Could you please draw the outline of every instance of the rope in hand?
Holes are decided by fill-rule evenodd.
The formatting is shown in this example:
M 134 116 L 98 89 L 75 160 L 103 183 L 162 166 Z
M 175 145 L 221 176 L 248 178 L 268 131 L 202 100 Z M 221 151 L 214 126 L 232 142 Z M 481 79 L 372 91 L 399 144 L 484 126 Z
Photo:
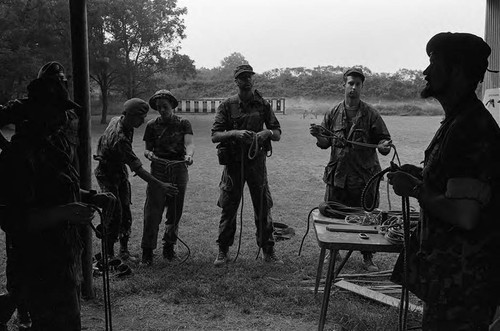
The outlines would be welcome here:
M 93 230 L 96 234 L 96 236 L 101 236 L 101 254 L 103 269 L 102 273 L 103 281 L 103 297 L 104 301 L 105 323 L 105 331 L 112 331 L 112 318 L 110 294 L 109 275 L 109 260 L 108 253 L 107 227 L 112 217 L 115 207 L 116 199 L 109 199 L 107 204 L 101 211 L 96 205 L 87 205 L 99 214 L 102 233 L 97 230 L 91 222 L 90 225 Z
M 164 166 L 165 168 L 165 173 L 171 167 L 178 164 L 185 164 L 187 168 L 187 161 L 185 160 L 169 160 L 161 158 L 153 154 L 147 158 L 158 163 Z M 174 231 L 175 236 L 185 247 L 187 251 L 187 255 L 181 260 L 178 265 L 181 265 L 186 262 L 189 258 L 191 254 L 191 252 L 189 246 L 180 238 L 178 236 Z M 176 205 L 177 207 L 176 199 L 177 199 L 174 195 L 174 220 L 178 219 L 177 218 L 177 210 Z
M 257 156 L 259 151 L 260 151 L 261 146 L 259 145 L 259 141 L 257 133 L 253 133 L 252 142 L 250 145 L 247 155 L 248 159 L 252 160 Z M 272 148 L 271 151 L 270 149 L 266 155 L 268 157 L 270 157 L 272 154 Z

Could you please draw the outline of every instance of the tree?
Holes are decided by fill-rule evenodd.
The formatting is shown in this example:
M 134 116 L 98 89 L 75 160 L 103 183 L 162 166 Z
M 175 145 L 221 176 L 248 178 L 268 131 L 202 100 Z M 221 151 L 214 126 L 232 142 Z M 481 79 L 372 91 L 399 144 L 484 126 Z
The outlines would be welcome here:
M 194 62 L 188 55 L 178 54 L 180 53 L 174 53 L 172 57 L 170 57 L 167 61 L 168 74 L 172 74 L 179 78 L 183 80 L 196 77 L 197 72 L 195 67 Z
M 239 65 L 246 64 L 248 64 L 248 62 L 242 54 L 237 52 L 233 52 L 233 53 L 226 57 L 221 61 L 221 75 L 224 77 L 230 76 L 231 78 L 235 68 Z
M 128 99 L 144 93 L 147 82 L 156 73 L 166 70 L 167 59 L 178 49 L 178 40 L 183 39 L 185 26 L 181 16 L 187 13 L 187 8 L 177 8 L 177 0 L 93 0 L 89 5 L 93 17 L 89 21 L 91 35 L 96 37 L 90 45 L 91 53 L 95 55 L 96 60 L 92 64 L 93 79 L 99 84 L 103 101 L 113 84 L 121 89 Z
M 70 62 L 69 8 L 66 0 L 55 0 L 51 1 L 35 0 L 20 1 L 14 0 L 2 0 L 0 4 L 0 53 L 0 102 L 4 102 L 14 96 L 18 96 L 24 92 L 27 81 L 36 78 L 37 71 L 45 62 L 56 60 L 67 66 Z

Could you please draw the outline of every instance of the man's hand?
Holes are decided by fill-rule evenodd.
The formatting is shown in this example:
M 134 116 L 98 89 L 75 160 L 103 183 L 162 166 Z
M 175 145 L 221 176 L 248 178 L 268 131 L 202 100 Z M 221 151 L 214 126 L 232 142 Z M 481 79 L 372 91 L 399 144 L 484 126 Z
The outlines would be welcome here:
M 396 194 L 400 196 L 407 197 L 411 196 L 417 198 L 414 195 L 414 188 L 419 184 L 423 182 L 408 173 L 401 171 L 397 171 L 395 172 L 391 172 L 387 174 L 388 179 L 388 183 L 393 186 L 393 189 Z
M 58 211 L 59 216 L 61 220 L 68 220 L 69 224 L 78 225 L 86 225 L 90 223 L 94 217 L 95 210 L 85 204 L 78 202 L 74 202 L 61 206 Z
M 193 156 L 191 155 L 186 154 L 184 157 L 185 160 L 187 165 L 188 165 L 188 166 L 193 164 L 194 160 L 193 161 Z
M 249 143 L 252 139 L 254 134 L 256 134 L 252 131 L 246 130 L 233 130 L 231 136 L 234 138 L 243 142 Z
M 385 155 L 389 154 L 389 153 L 391 149 L 392 141 L 390 140 L 385 140 L 380 143 L 379 143 L 377 148 L 380 154 Z
M 271 130 L 267 129 L 261 131 L 257 133 L 256 133 L 258 140 L 259 145 L 268 139 L 270 139 L 273 133 Z
M 159 184 L 166 195 L 170 197 L 173 197 L 178 194 L 178 190 L 175 184 L 167 183 L 162 182 L 162 183 Z
M 105 208 L 107 206 L 112 202 L 116 202 L 116 198 L 112 193 L 108 192 L 101 192 L 103 193 L 98 193 L 94 195 L 89 199 L 89 203 L 97 206 L 101 208 Z
M 322 134 L 323 134 L 323 127 L 321 125 L 317 125 L 317 124 L 312 123 L 311 122 L 309 131 L 312 136 L 316 137 Z
M 423 169 L 420 167 L 410 164 L 405 164 L 400 167 L 401 171 L 405 172 L 421 180 L 423 179 L 422 173 Z

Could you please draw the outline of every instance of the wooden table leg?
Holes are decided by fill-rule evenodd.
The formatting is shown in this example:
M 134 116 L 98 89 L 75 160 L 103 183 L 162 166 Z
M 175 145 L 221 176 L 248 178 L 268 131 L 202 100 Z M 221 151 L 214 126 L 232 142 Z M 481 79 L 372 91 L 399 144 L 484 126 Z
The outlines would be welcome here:
M 330 256 L 328 269 L 324 289 L 322 305 L 320 315 L 320 319 L 318 327 L 318 331 L 323 331 L 326 319 L 326 315 L 330 296 L 330 292 L 332 283 L 334 277 L 335 263 L 335 257 L 338 250 L 330 250 Z
M 322 275 L 322 271 L 324 262 L 324 260 L 326 253 L 326 249 L 322 247 L 320 253 L 319 259 L 317 272 L 316 279 L 315 287 L 314 291 L 314 295 L 316 295 L 318 291 L 320 280 Z

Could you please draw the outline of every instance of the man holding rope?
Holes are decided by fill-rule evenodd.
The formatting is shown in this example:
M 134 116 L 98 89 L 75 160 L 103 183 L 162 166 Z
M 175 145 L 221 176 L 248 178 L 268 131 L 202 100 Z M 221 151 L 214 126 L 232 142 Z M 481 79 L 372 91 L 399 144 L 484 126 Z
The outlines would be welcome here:
M 423 330 L 488 330 L 500 298 L 500 224 L 498 214 L 500 203 L 500 130 L 494 119 L 475 94 L 476 86 L 483 80 L 491 50 L 482 38 L 466 33 L 448 33 L 438 33 L 428 41 L 426 50 L 431 62 L 423 73 L 427 84 L 421 93 L 422 98 L 434 97 L 443 106 L 445 117 L 426 151 L 423 170 L 411 165 L 402 166 L 402 170 L 388 174 L 389 182 L 398 196 L 417 198 L 421 209 L 421 219 L 418 229 L 407 245 L 410 254 L 409 261 L 403 261 L 403 253 L 395 266 L 394 280 L 405 285 L 424 302 Z M 407 266 L 407 282 L 402 275 L 403 265 Z
M 149 183 L 156 186 L 166 194 L 175 195 L 178 191 L 174 185 L 159 181 L 142 167 L 142 163 L 133 151 L 132 145 L 134 130 L 142 125 L 149 110 L 148 102 L 138 98 L 132 98 L 123 104 L 123 114 L 112 119 L 98 142 L 97 154 L 94 158 L 99 161 L 95 174 L 98 183 L 102 191 L 114 194 L 117 198 L 117 202 L 112 220 L 107 226 L 107 247 L 109 256 L 114 256 L 114 244 L 119 238 L 120 244 L 120 257 L 124 259 L 129 258 L 128 242 L 130 237 L 132 218 L 130 207 L 131 201 L 131 192 L 127 166 L 139 177 Z
M 33 330 L 70 330 L 77 331 L 81 329 L 80 314 L 79 289 L 78 285 L 81 277 L 81 254 L 82 244 L 78 231 L 79 225 L 88 225 L 94 216 L 94 210 L 80 201 L 103 205 L 114 197 L 80 189 L 78 172 L 75 166 L 75 145 L 70 136 L 72 130 L 67 130 L 69 122 L 73 120 L 69 115 L 70 110 L 79 107 L 69 99 L 67 90 L 59 80 L 48 77 L 34 79 L 28 86 L 28 97 L 24 103 L 25 116 L 21 127 L 12 138 L 8 148 L 0 155 L 0 217 L 2 229 L 9 235 L 13 249 L 8 258 L 15 258 L 15 265 L 10 266 L 8 281 L 16 282 L 8 287 L 17 304 L 25 304 L 31 317 Z
M 217 241 L 219 252 L 213 265 L 221 266 L 229 261 L 228 254 L 229 247 L 233 244 L 236 230 L 236 218 L 245 182 L 248 184 L 253 204 L 257 243 L 263 252 L 264 262 L 284 264 L 276 255 L 274 248 L 273 225 L 270 211 L 273 203 L 268 185 L 266 163 L 267 153 L 271 151 L 270 141 L 279 141 L 281 136 L 280 124 L 277 119 L 268 102 L 264 100 L 258 91 L 253 89 L 253 77 L 255 73 L 250 65 L 245 64 L 236 67 L 234 71 L 235 82 L 238 88 L 238 94 L 233 96 L 221 103 L 218 109 L 212 129 L 212 142 L 219 143 L 218 148 L 219 163 L 224 166 L 220 187 L 221 191 L 218 203 L 222 210 L 219 226 L 219 235 Z
M 193 139 L 193 131 L 189 121 L 174 114 L 174 109 L 178 106 L 178 102 L 174 95 L 169 90 L 159 90 L 148 100 L 151 108 L 158 111 L 160 115 L 147 123 L 144 135 L 144 139 L 146 146 L 145 156 L 152 161 L 151 166 L 151 174 L 160 181 L 174 184 L 178 190 L 178 194 L 174 196 L 164 192 L 156 186 L 148 184 L 144 209 L 144 226 L 141 246 L 143 251 L 142 263 L 153 264 L 153 251 L 156 247 L 159 228 L 163 213 L 166 208 L 166 225 L 163 237 L 163 247 L 162 254 L 165 259 L 172 262 L 178 258 L 174 248 L 177 241 L 178 229 L 183 210 L 185 194 L 189 177 L 187 166 L 193 163 L 194 146 Z
M 381 170 L 378 158 L 375 149 L 363 146 L 361 144 L 375 144 L 382 155 L 387 155 L 390 151 L 391 137 L 382 118 L 374 108 L 360 99 L 365 79 L 362 69 L 354 67 L 347 70 L 343 75 L 344 85 L 344 100 L 325 115 L 321 125 L 312 125 L 309 133 L 317 139 L 316 145 L 322 149 L 331 148 L 330 160 L 325 169 L 323 180 L 326 184 L 325 202 L 337 202 L 350 207 L 361 207 L 361 197 L 364 187 L 371 177 Z M 373 254 L 369 252 L 363 252 L 363 267 L 370 272 L 378 271 L 378 267 L 372 261 Z M 369 191 L 366 195 L 367 204 L 377 206 L 375 191 Z M 360 143 L 359 145 L 349 143 L 349 141 Z M 340 259 L 340 254 L 335 258 Z

